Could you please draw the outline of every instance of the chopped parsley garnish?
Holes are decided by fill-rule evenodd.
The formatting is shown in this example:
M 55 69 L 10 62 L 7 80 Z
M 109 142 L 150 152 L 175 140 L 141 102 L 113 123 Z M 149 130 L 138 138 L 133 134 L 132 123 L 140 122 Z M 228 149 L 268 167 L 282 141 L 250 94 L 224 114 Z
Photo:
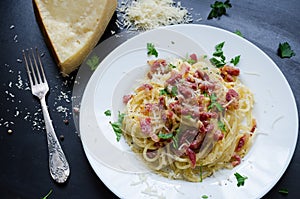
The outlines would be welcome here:
M 203 180 L 203 176 L 202 165 L 200 165 L 200 182 L 204 181 Z
M 185 61 L 192 65 L 196 63 L 196 60 L 190 59 L 186 59 Z
M 169 92 L 167 88 L 161 89 L 159 92 L 160 95 L 169 95 L 174 96 L 174 97 L 178 95 L 178 90 L 176 86 L 174 86 L 171 88 L 171 92 Z
M 159 95 L 168 95 L 169 93 L 167 89 L 168 88 L 163 88 L 165 89 L 161 89 L 159 93 L 161 94 Z
M 226 10 L 227 8 L 231 8 L 232 6 L 230 2 L 230 0 L 226 0 L 225 2 L 217 1 L 215 1 L 215 3 L 210 5 L 211 9 L 211 10 L 207 18 L 207 19 L 220 18 L 221 16 L 226 14 Z
M 52 193 L 52 189 L 46 194 L 48 195 L 46 195 L 41 199 L 47 199 L 50 195 Z
M 221 104 L 217 101 L 217 96 L 213 93 L 209 96 L 210 98 L 210 105 L 208 107 L 209 110 L 215 107 L 218 111 L 222 112 L 224 109 Z
M 171 95 L 174 96 L 178 95 L 178 90 L 176 86 L 173 86 L 171 91 Z
M 243 186 L 244 186 L 245 180 L 249 178 L 245 177 L 247 176 L 243 176 L 236 172 L 237 173 L 234 173 L 235 176 L 237 180 L 237 185 L 238 187 Z
M 107 116 L 111 116 L 111 111 L 109 110 L 107 110 L 103 113 Z
M 159 138 L 164 139 L 169 139 L 173 137 L 173 133 L 166 133 L 168 134 L 162 133 L 160 132 L 158 135 Z
M 288 190 L 286 189 L 280 189 L 278 192 L 282 194 L 288 194 Z
M 154 44 L 150 43 L 147 43 L 147 51 L 148 49 L 147 55 L 150 55 L 148 56 L 152 55 L 156 57 L 158 57 L 158 53 L 156 49 L 155 48 Z
M 239 36 L 242 37 L 243 37 L 243 34 L 238 30 L 237 29 L 234 33 Z
M 235 66 L 239 63 L 240 59 L 240 55 L 237 56 L 231 59 L 230 63 L 231 63 Z
M 288 42 L 283 42 L 285 43 L 280 43 L 278 49 L 278 55 L 282 58 L 291 58 L 291 57 L 296 55 L 292 49 L 291 48 L 291 47 Z
M 176 65 L 174 65 L 170 63 L 169 66 L 171 68 L 176 68 Z
M 202 199 L 208 199 L 208 196 L 206 195 L 202 195 Z
M 225 124 L 221 121 L 219 120 L 218 122 L 218 126 L 221 131 L 225 132 L 226 130 Z
M 120 113 L 119 111 L 118 116 L 118 121 L 116 122 L 110 122 L 111 125 L 116 135 L 116 140 L 119 141 L 120 141 L 122 133 L 122 128 L 121 130 L 123 120 L 125 115 L 124 113 Z
M 93 72 L 95 69 L 96 69 L 100 62 L 100 58 L 96 55 L 94 55 L 88 59 L 86 63 L 90 68 Z

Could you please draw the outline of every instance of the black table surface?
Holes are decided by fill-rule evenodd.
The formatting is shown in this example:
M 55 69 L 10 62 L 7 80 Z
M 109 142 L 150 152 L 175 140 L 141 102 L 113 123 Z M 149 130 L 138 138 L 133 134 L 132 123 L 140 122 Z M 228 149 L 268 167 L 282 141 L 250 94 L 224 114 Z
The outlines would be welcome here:
M 32 1 L 28 0 L 0 0 L 0 117 L 0 198 L 42 198 L 51 190 L 53 191 L 48 198 L 117 198 L 114 194 L 106 187 L 94 172 L 86 157 L 72 118 L 72 104 L 71 99 L 74 80 L 76 76 L 76 71 L 68 77 L 61 76 L 52 56 L 48 49 L 35 17 Z M 206 20 L 213 0 L 182 0 L 181 4 L 190 11 L 194 19 L 193 23 L 206 24 L 232 31 L 240 30 L 244 37 L 256 45 L 274 60 L 290 84 L 298 106 L 300 101 L 300 19 L 299 15 L 300 5 L 299 0 L 263 0 L 257 1 L 249 0 L 231 1 L 233 7 L 228 10 L 228 14 L 218 19 Z M 50 177 L 48 167 L 48 152 L 39 101 L 33 96 L 28 88 L 27 76 L 22 58 L 21 50 L 37 46 L 41 52 L 51 91 L 47 98 L 48 105 L 55 129 L 70 164 L 71 170 L 70 179 L 64 184 L 57 184 Z M 294 155 L 286 171 L 276 185 L 263 198 L 299 198 L 300 162 L 300 143 L 298 142 Z M 296 54 L 291 58 L 282 59 L 277 54 L 278 44 L 288 42 Z M 115 13 L 100 42 L 110 37 L 113 30 L 117 33 L 122 31 L 115 24 L 117 17 Z M 288 189 L 288 195 L 279 194 L 279 189 Z

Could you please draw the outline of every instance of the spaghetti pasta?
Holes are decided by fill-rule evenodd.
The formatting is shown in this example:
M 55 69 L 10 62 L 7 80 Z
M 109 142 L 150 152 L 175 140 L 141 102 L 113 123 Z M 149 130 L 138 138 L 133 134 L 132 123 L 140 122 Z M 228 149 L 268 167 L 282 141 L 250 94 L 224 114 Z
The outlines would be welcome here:
M 151 169 L 163 176 L 174 179 L 181 179 L 193 182 L 198 182 L 211 175 L 216 171 L 223 168 L 232 168 L 239 164 L 251 146 L 251 142 L 256 126 L 256 122 L 252 115 L 254 100 L 253 94 L 238 78 L 240 70 L 235 67 L 227 65 L 221 68 L 216 68 L 204 57 L 197 58 L 194 53 L 189 60 L 178 59 L 171 61 L 160 59 L 148 61 L 150 69 L 138 88 L 133 93 L 124 96 L 123 101 L 126 105 L 122 127 L 123 135 L 133 151 L 139 154 Z

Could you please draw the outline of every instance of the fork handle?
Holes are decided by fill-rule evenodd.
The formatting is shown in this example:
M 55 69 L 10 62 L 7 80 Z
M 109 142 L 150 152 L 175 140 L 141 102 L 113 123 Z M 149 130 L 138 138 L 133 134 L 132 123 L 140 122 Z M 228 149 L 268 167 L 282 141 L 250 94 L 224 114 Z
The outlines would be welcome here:
M 49 167 L 51 176 L 55 181 L 59 183 L 63 183 L 67 180 L 70 173 L 70 170 L 68 162 L 56 136 L 52 123 L 47 107 L 45 99 L 45 97 L 44 97 L 40 99 L 40 100 L 46 128 L 47 138 L 49 157 Z

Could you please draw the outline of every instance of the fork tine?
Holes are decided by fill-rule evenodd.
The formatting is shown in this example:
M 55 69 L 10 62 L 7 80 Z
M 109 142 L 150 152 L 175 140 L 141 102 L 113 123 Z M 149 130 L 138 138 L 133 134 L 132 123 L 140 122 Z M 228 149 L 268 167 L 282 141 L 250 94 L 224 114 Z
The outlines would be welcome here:
M 22 50 L 23 56 L 23 58 L 25 61 L 26 68 L 30 83 L 31 86 L 35 85 L 33 83 L 33 81 L 31 75 L 32 72 L 30 71 L 28 63 L 26 56 L 26 54 L 25 50 Z M 28 48 L 27 51 L 28 53 Z M 31 67 L 32 69 L 32 64 Z
M 35 67 L 38 79 L 38 82 L 36 83 L 43 83 L 42 78 L 41 80 L 40 70 L 38 65 L 36 59 L 33 49 L 31 47 L 31 51 L 33 59 L 33 60 Z
M 38 50 L 36 47 L 36 52 L 38 59 L 41 70 L 41 71 L 43 78 L 45 84 L 47 82 L 44 71 L 40 56 L 38 52 Z
M 33 77 L 33 81 L 34 79 L 33 83 L 35 83 L 32 85 L 38 84 L 37 77 L 36 79 L 36 74 L 35 70 L 33 66 L 32 60 L 30 54 L 29 49 L 27 49 L 27 53 L 30 65 L 31 69 L 31 73 Z

